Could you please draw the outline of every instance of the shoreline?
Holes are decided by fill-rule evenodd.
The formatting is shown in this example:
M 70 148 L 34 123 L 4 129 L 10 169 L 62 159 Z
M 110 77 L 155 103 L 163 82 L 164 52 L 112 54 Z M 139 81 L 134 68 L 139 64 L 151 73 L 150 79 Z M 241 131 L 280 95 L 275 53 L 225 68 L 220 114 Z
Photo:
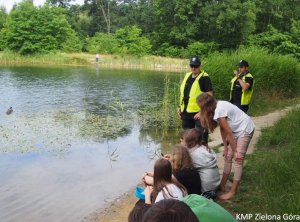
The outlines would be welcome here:
M 127 221 L 128 216 L 130 212 L 133 208 L 138 199 L 134 196 L 133 192 L 135 187 L 132 187 L 129 191 L 121 195 L 114 200 L 108 203 L 105 207 L 98 210 L 87 217 L 85 221 L 92 222 L 123 222 Z M 283 117 L 291 110 L 296 107 L 300 107 L 300 104 L 295 106 L 289 106 L 269 113 L 265 115 L 253 117 L 256 127 L 256 129 L 247 151 L 248 155 L 253 153 L 255 150 L 255 146 L 257 142 L 263 128 L 272 126 L 279 120 Z M 219 146 L 222 141 L 218 128 L 211 134 L 212 140 L 208 145 L 213 148 Z M 223 158 L 222 154 L 223 150 L 223 147 L 219 147 L 217 154 L 217 157 L 219 169 L 219 173 L 222 174 L 223 168 Z M 233 216 L 237 213 L 231 209 L 227 209 Z M 228 181 L 226 186 L 228 191 L 230 185 L 230 181 Z M 218 204 L 223 205 L 224 202 L 217 202 Z M 228 202 L 234 201 L 234 199 L 230 201 Z
M 83 221 L 88 222 L 110 222 L 127 221 L 127 218 L 129 213 L 132 209 L 134 205 L 138 200 L 134 195 L 134 193 L 135 187 L 131 187 L 128 191 L 120 195 L 115 199 L 106 203 L 104 207 L 97 210 L 86 217 L 85 217 Z
M 100 61 L 97 63 L 95 60 L 94 55 L 86 53 L 61 53 L 51 54 L 32 56 L 24 56 L 14 53 L 0 52 L 0 65 L 5 66 L 22 66 L 26 65 L 33 66 L 51 66 L 55 65 L 60 66 L 70 66 L 74 67 L 78 66 L 107 68 L 110 69 L 116 69 L 147 70 L 151 71 L 172 72 L 186 72 L 189 67 L 186 59 L 180 59 L 165 57 L 156 56 L 150 55 L 142 57 L 136 57 L 128 55 L 123 56 L 119 55 L 100 55 Z

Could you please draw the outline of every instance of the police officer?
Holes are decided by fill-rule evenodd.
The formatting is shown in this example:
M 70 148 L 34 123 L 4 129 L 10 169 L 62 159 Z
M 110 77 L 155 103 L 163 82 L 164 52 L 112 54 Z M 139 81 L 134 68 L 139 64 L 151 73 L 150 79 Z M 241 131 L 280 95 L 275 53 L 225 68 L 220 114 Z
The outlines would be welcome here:
M 201 62 L 199 57 L 195 56 L 190 59 L 190 64 L 191 72 L 187 72 L 181 84 L 180 91 L 180 107 L 178 108 L 178 112 L 181 118 L 182 122 L 182 128 L 185 129 L 196 128 L 200 130 L 203 134 L 202 139 L 202 144 L 207 144 L 208 140 L 208 130 L 201 128 L 200 117 L 200 109 L 196 101 L 197 97 L 203 92 L 206 92 L 213 96 L 213 90 L 211 81 L 208 75 L 205 71 L 201 70 Z
M 239 65 L 239 71 L 234 70 L 234 76 L 231 81 L 230 102 L 238 107 L 243 111 L 247 113 L 253 92 L 253 88 L 254 82 L 253 76 L 249 73 L 249 66 L 248 62 L 244 60 L 240 60 Z

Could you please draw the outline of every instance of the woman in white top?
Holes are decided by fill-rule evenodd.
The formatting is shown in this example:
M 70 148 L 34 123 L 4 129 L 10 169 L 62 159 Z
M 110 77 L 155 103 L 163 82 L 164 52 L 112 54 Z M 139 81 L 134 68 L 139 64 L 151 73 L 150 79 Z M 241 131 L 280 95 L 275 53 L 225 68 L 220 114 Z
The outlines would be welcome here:
M 203 145 L 200 145 L 201 141 L 201 132 L 194 128 L 184 131 L 183 136 L 183 143 L 188 149 L 193 162 L 194 167 L 197 169 L 200 176 L 201 182 L 201 192 L 203 193 L 209 191 L 216 191 L 219 186 L 220 182 L 219 170 L 218 170 L 216 154 L 213 150 Z
M 163 199 L 171 199 L 169 198 L 181 200 L 183 197 L 187 195 L 187 192 L 185 187 L 177 181 L 175 177 L 172 177 L 172 167 L 170 162 L 166 159 L 161 158 L 157 160 L 154 166 L 153 184 L 153 188 L 152 186 L 147 186 L 145 190 L 145 203 L 147 204 L 151 204 L 152 202 L 156 203 Z
M 234 159 L 234 178 L 231 190 L 227 193 L 219 196 L 218 198 L 222 200 L 227 200 L 233 198 L 237 192 L 238 187 L 240 183 L 244 158 L 255 129 L 255 126 L 250 117 L 234 105 L 226 101 L 217 101 L 211 96 L 203 92 L 197 99 L 197 102 L 201 109 L 201 123 L 212 132 L 213 132 L 219 123 L 220 131 L 224 145 L 224 150 L 223 154 L 224 158 L 224 168 L 223 175 L 220 186 L 221 191 L 226 191 L 225 186 L 231 171 L 232 163 L 232 159 Z M 226 146 L 229 141 L 230 147 Z

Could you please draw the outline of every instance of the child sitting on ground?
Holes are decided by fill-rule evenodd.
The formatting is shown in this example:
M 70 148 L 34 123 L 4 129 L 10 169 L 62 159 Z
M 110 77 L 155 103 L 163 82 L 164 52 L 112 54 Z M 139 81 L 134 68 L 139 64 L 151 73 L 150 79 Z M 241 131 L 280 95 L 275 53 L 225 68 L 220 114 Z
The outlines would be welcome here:
M 220 183 L 220 179 L 219 172 L 217 164 L 216 153 L 212 150 L 206 146 L 201 145 L 201 134 L 199 130 L 195 129 L 190 129 L 186 130 L 183 134 L 183 143 L 188 149 L 192 159 L 194 167 L 197 169 L 200 176 L 201 182 L 201 190 L 203 193 L 212 191 L 214 192 L 217 190 Z
M 180 145 L 175 145 L 172 150 L 169 160 L 171 162 L 173 174 L 178 181 L 183 185 L 186 187 L 188 194 L 201 194 L 201 182 L 200 177 L 197 170 L 193 165 L 193 163 L 190 155 L 189 152 L 184 146 Z
M 171 154 L 164 155 L 164 158 L 169 160 L 171 163 L 173 176 L 187 189 L 188 194 L 197 194 L 201 195 L 201 182 L 200 177 L 197 170 L 193 165 L 193 163 L 190 155 L 188 150 L 187 148 L 183 146 L 178 144 L 173 147 L 172 150 Z M 142 179 L 145 183 L 147 185 L 153 185 L 153 174 L 148 172 L 143 175 Z
M 172 168 L 171 163 L 166 159 L 162 158 L 157 160 L 154 166 L 153 183 L 153 187 L 148 185 L 145 189 L 145 203 L 148 204 L 155 202 L 155 203 L 163 199 L 177 199 L 181 200 L 183 197 L 187 195 L 187 193 L 186 189 L 183 185 L 178 182 L 176 178 L 172 177 Z

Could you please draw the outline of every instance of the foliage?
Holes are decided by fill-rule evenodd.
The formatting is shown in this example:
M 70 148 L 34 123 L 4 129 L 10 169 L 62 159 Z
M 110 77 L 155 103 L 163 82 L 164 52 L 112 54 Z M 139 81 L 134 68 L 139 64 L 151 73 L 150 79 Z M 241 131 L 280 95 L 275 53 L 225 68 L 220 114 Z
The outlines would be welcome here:
M 267 32 L 266 32 L 251 36 L 248 41 L 249 45 L 265 47 L 267 49 L 271 52 L 273 52 L 288 55 L 293 55 L 298 58 L 300 58 L 300 48 L 299 44 L 300 36 L 299 32 L 300 33 L 298 28 L 300 28 L 300 21 L 295 21 L 295 19 L 292 23 L 292 25 L 291 29 L 289 33 L 282 33 L 270 25 Z
M 254 0 L 255 3 L 258 10 L 256 14 L 257 18 L 256 23 L 256 27 L 257 33 L 261 33 L 267 31 L 269 25 L 271 25 L 277 29 L 282 32 L 288 31 L 291 26 L 291 19 L 300 20 L 300 2 L 293 0 Z
M 115 34 L 115 38 L 118 40 L 120 47 L 121 53 L 126 54 L 131 54 L 140 56 L 149 53 L 149 52 L 151 48 L 151 44 L 148 38 L 144 37 L 141 36 L 141 32 L 143 31 L 136 26 L 127 26 L 125 27 L 117 30 Z
M 166 42 L 172 45 L 181 46 L 185 48 L 192 42 L 197 41 L 205 42 L 210 41 L 214 41 L 222 45 L 224 48 L 229 47 L 235 47 L 245 40 L 249 34 L 255 31 L 256 9 L 255 4 L 249 1 L 242 2 L 238 0 L 212 1 L 179 1 L 179 0 L 168 2 L 161 0 L 156 0 L 154 3 L 156 15 L 156 23 L 155 30 L 154 47 L 158 48 L 162 43 Z
M 148 104 L 144 107 L 142 109 L 138 110 L 138 114 L 141 130 L 160 130 L 164 137 L 171 129 L 178 129 L 181 124 L 180 118 L 179 118 L 177 113 L 177 109 L 179 102 L 179 85 L 176 83 L 172 83 L 169 76 L 166 74 L 164 81 L 164 88 L 163 92 L 162 99 L 153 104 Z
M 0 8 L 0 36 L 3 36 L 3 34 L 2 30 L 6 22 L 7 16 L 7 12 L 6 14 L 5 8 L 1 7 Z M 5 42 L 4 42 L 3 38 L 0 37 L 0 50 L 3 50 L 5 46 Z
M 79 41 L 74 32 L 71 28 L 66 18 L 64 10 L 62 8 L 50 7 L 48 5 L 38 8 L 33 5 L 31 1 L 24 1 L 16 6 L 14 10 L 9 15 L 4 28 L 2 32 L 4 41 L 7 49 L 24 54 L 43 53 L 63 48 L 69 51 L 77 51 L 81 50 Z M 75 43 L 74 47 L 70 46 Z
M 167 43 L 163 43 L 160 48 L 160 49 L 156 51 L 157 54 L 166 56 L 171 57 L 176 57 L 185 58 L 190 57 L 196 55 L 206 56 L 211 53 L 218 50 L 219 45 L 214 42 L 193 42 L 186 47 L 188 48 L 171 46 L 171 45 Z
M 66 7 L 70 7 L 70 2 L 75 1 L 73 0 L 47 0 L 46 2 L 49 4 L 54 5 L 55 7 L 55 5 L 66 8 Z
M 71 30 L 68 32 L 66 41 L 62 44 L 62 48 L 64 52 L 80 52 L 82 50 L 83 46 L 82 42 L 76 34 L 75 31 Z
M 194 42 L 190 44 L 189 44 L 187 48 L 187 53 L 189 57 L 196 55 L 206 56 L 215 51 L 217 51 L 217 50 L 219 46 L 214 42 Z
M 187 55 L 185 48 L 181 47 L 179 47 L 171 46 L 171 45 L 167 43 L 163 43 L 159 49 L 157 50 L 156 51 L 157 54 L 169 57 L 176 57 L 185 58 Z
M 135 26 L 131 27 L 127 26 L 118 30 L 117 30 L 115 34 L 96 33 L 94 37 L 90 38 L 88 42 L 88 51 L 94 53 L 112 54 L 116 53 L 125 54 L 129 54 L 141 56 L 149 53 L 151 46 L 149 39 L 141 36 L 141 29 Z
M 119 43 L 113 34 L 101 33 L 96 33 L 95 36 L 89 39 L 88 42 L 87 50 L 92 53 L 111 54 L 117 53 L 120 51 L 119 47 Z
M 9 49 L 23 53 L 46 52 L 50 50 L 61 49 L 68 51 L 87 50 L 95 52 L 100 50 L 96 46 L 93 37 L 100 38 L 97 33 L 110 33 L 119 41 L 112 50 L 104 49 L 105 53 L 135 54 L 139 56 L 150 53 L 155 55 L 159 55 L 185 58 L 194 54 L 205 56 L 217 50 L 235 50 L 242 45 L 251 46 L 261 46 L 266 48 L 271 52 L 287 55 L 292 55 L 299 59 L 299 40 L 300 2 L 293 0 L 229 0 L 217 1 L 205 0 L 199 1 L 193 0 L 189 1 L 181 0 L 166 1 L 162 0 L 128 0 L 124 1 L 116 0 L 85 0 L 83 5 L 79 5 L 73 0 L 47 0 L 49 15 L 46 23 L 52 23 L 50 15 L 57 11 L 56 16 L 62 26 L 62 20 L 67 20 L 64 31 L 53 24 L 52 26 L 61 33 L 70 32 L 70 28 L 74 30 L 81 43 L 76 38 L 72 33 L 63 35 L 73 39 L 66 43 L 60 41 L 52 42 L 56 35 L 51 40 L 49 33 L 41 32 L 39 21 L 45 21 L 45 16 L 37 15 L 40 9 L 28 7 L 27 14 L 23 12 L 24 21 L 12 23 L 17 17 L 15 11 L 20 12 L 20 4 L 30 4 L 32 0 L 24 0 L 9 13 L 7 20 L 4 12 L 0 10 L 0 26 L 6 26 L 0 37 L 0 49 L 7 45 Z M 43 40 L 41 36 L 37 37 L 27 33 L 33 25 L 37 27 L 32 34 L 44 33 L 40 35 L 49 35 L 45 41 L 50 43 L 44 50 Z M 19 27 L 13 31 L 19 35 L 12 36 L 11 25 Z M 73 42 L 77 42 L 75 49 L 69 49 Z M 22 42 L 16 46 L 13 41 Z M 10 40 L 9 45 L 5 40 Z M 6 20 L 9 24 L 4 24 Z M 118 50 L 114 49 L 120 46 Z M 47 29 L 51 28 L 46 25 Z M 112 42 L 116 42 L 113 38 Z
M 6 11 L 4 7 L 0 7 L 0 30 L 3 28 L 6 22 L 7 15 Z

